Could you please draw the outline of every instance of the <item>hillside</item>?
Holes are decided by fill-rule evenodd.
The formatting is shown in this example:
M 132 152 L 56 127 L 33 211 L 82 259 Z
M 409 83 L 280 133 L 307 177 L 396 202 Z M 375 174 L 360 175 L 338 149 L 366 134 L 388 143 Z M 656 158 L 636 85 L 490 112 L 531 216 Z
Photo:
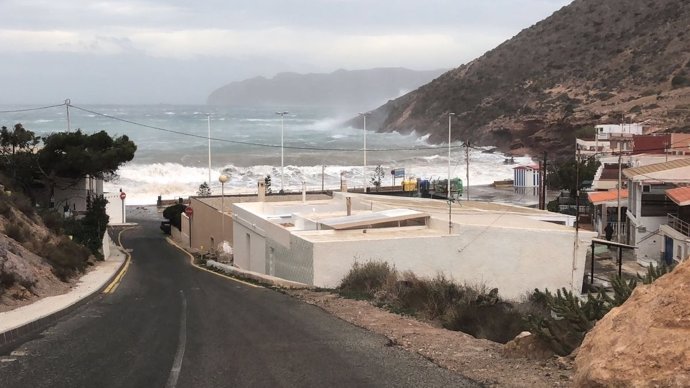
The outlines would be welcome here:
M 371 127 L 383 131 L 415 132 L 430 135 L 430 141 L 441 143 L 447 138 L 447 113 L 456 112 L 453 128 L 453 140 L 469 140 L 476 144 L 493 145 L 516 153 L 573 149 L 574 129 L 599 123 L 615 123 L 623 121 L 642 121 L 657 129 L 689 129 L 687 120 L 690 116 L 690 33 L 687 29 L 690 18 L 690 2 L 683 0 L 577 0 L 473 61 L 448 72 L 416 90 L 382 106 L 372 113 Z
M 369 109 L 380 105 L 389 99 L 397 97 L 430 81 L 446 70 L 424 71 L 416 71 L 400 68 L 376 68 L 378 69 L 347 71 L 340 70 L 327 74 L 315 73 L 311 74 L 281 73 L 272 78 L 258 77 L 228 84 L 212 92 L 206 102 L 211 105 L 262 106 L 329 106 L 349 108 L 356 110 Z

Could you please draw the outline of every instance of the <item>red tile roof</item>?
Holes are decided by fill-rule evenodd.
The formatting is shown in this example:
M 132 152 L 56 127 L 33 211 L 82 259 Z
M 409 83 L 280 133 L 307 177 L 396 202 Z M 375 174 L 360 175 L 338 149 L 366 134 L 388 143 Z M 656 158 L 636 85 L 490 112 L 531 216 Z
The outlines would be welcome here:
M 673 201 L 680 206 L 685 206 L 690 205 L 690 187 L 682 187 L 666 190 L 666 195 Z
M 589 192 L 587 193 L 590 201 L 595 205 L 600 204 L 605 202 L 616 201 L 618 197 L 618 190 L 612 190 L 610 191 L 601 191 Z M 620 199 L 628 199 L 628 191 L 629 190 L 625 189 L 621 190 Z

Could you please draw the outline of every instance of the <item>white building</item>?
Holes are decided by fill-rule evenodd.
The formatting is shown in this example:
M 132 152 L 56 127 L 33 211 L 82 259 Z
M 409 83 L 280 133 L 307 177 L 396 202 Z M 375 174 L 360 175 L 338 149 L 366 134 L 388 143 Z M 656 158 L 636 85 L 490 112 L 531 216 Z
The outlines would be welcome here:
M 666 191 L 667 197 L 673 201 L 678 207 L 676 212 L 668 214 L 667 225 L 660 225 L 660 231 L 663 237 L 662 247 L 661 248 L 663 260 L 668 264 L 687 260 L 690 255 L 690 186 L 671 189 Z
M 539 187 L 540 181 L 540 173 L 539 166 L 535 165 L 529 165 L 527 166 L 520 166 L 514 167 L 514 176 L 513 183 L 514 187 Z
M 645 265 L 658 262 L 662 257 L 664 236 L 660 230 L 662 225 L 667 225 L 669 219 L 668 215 L 677 211 L 678 205 L 667 196 L 667 190 L 676 188 L 680 185 L 687 185 L 690 180 L 690 158 L 689 158 L 625 169 L 623 173 L 628 181 L 629 194 L 627 216 L 629 223 L 629 244 L 637 246 L 636 255 L 639 263 Z
M 640 123 L 631 123 L 629 124 L 601 124 L 595 126 L 596 136 L 597 140 L 605 140 L 609 139 L 613 135 L 643 135 L 643 125 Z
M 347 193 L 335 193 L 333 199 L 297 202 L 273 202 L 238 203 L 233 205 L 233 232 L 235 263 L 240 268 L 321 287 L 337 287 L 356 261 L 380 260 L 388 262 L 401 271 L 411 271 L 420 276 L 432 277 L 442 272 L 457 281 L 497 287 L 504 298 L 515 299 L 536 288 L 558 289 L 564 287 L 579 293 L 582 285 L 587 247 L 596 233 L 576 230 L 563 224 L 571 223 L 574 217 L 519 206 L 479 202 L 463 202 L 452 209 L 452 230 L 449 234 L 448 206 L 446 202 L 428 199 L 375 196 Z

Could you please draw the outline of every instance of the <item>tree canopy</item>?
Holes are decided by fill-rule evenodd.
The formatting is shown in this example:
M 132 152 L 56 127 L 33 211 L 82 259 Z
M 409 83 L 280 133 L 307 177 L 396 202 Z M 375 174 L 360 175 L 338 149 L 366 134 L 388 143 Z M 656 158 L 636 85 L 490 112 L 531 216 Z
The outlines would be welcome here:
M 120 165 L 132 160 L 137 147 L 126 135 L 114 138 L 102 131 L 89 135 L 78 130 L 74 132 L 61 132 L 50 135 L 43 139 L 44 146 L 38 154 L 38 161 L 45 173 L 52 177 L 75 178 L 90 176 L 107 180 L 115 174 Z
M 570 191 L 570 195 L 574 197 L 577 192 L 577 186 L 576 181 L 581 185 L 584 180 L 592 180 L 600 164 L 600 162 L 593 158 L 590 158 L 576 162 L 575 157 L 550 165 L 547 179 L 547 183 L 550 188 L 557 189 L 566 189 Z
M 35 136 L 34 132 L 25 129 L 21 123 L 15 125 L 13 130 L 11 131 L 4 125 L 0 130 L 0 153 L 7 155 L 13 155 L 19 152 L 25 152 L 30 151 L 31 153 L 40 141 L 40 137 Z

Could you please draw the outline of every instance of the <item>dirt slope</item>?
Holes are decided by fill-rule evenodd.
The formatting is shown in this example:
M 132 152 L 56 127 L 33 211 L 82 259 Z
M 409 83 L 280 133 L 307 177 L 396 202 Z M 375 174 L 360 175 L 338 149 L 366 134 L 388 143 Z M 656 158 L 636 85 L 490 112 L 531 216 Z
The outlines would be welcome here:
M 628 300 L 620 307 L 613 310 L 606 315 L 585 338 L 576 358 L 576 366 L 575 385 L 579 387 L 690 387 L 690 261 L 686 261 L 670 273 L 657 280 L 652 285 L 638 286 Z

